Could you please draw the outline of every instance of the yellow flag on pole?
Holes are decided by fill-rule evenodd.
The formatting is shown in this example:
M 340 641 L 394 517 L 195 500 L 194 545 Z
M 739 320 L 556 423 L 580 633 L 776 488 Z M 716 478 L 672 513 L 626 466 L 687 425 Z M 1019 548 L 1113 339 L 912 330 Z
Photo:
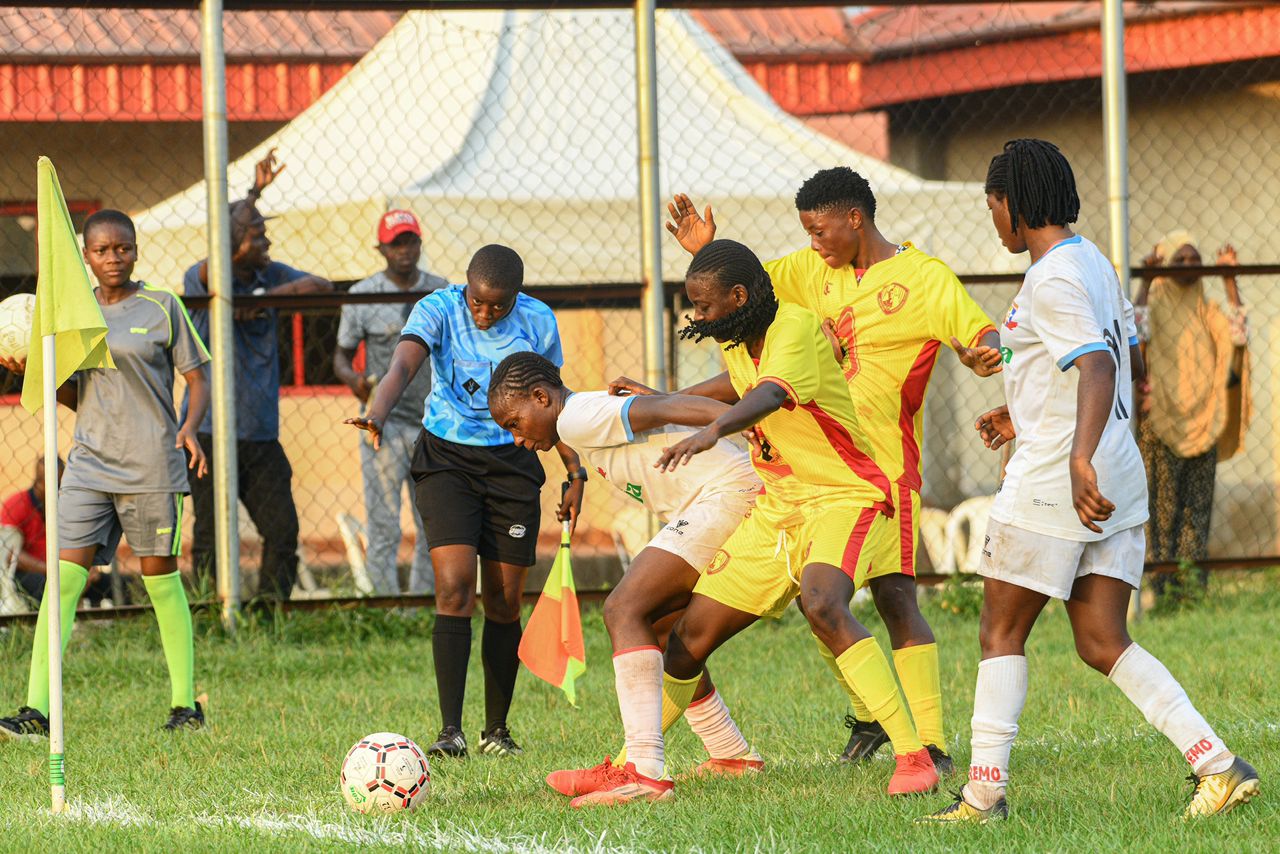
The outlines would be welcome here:
M 20 402 L 33 415 L 45 405 L 42 338 L 55 335 L 56 382 L 59 387 L 76 371 L 85 368 L 115 367 L 106 343 L 107 327 L 83 261 L 72 221 L 53 165 L 49 158 L 43 156 L 38 159 L 37 218 L 38 252 L 38 277 L 35 306 L 27 364 Z

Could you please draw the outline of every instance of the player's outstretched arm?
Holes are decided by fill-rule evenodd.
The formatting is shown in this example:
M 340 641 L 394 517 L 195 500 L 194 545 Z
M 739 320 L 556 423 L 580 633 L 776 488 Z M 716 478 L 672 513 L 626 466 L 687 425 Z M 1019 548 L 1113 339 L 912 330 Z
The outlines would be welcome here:
M 675 194 L 672 202 L 668 204 L 668 210 L 671 220 L 666 225 L 667 230 L 672 233 L 683 248 L 692 255 L 714 240 L 717 231 L 711 206 L 706 206 L 704 215 L 700 217 L 688 194 Z
M 1009 413 L 1007 405 L 1003 405 L 981 415 L 975 423 L 975 427 L 987 447 L 992 450 L 998 449 L 1008 442 L 1017 437 Z
M 633 432 L 641 432 L 660 428 L 670 424 L 695 427 L 705 427 L 730 409 L 729 405 L 711 398 L 677 393 L 678 394 L 637 396 L 627 411 L 629 423 Z
M 950 343 L 962 363 L 980 377 L 986 377 L 1002 371 L 1002 356 L 1000 350 L 999 332 L 989 328 L 979 339 L 974 347 L 965 347 L 957 338 L 952 337 Z
M 562 522 L 568 519 L 570 523 L 570 533 L 574 532 L 581 510 L 586 480 L 575 476 L 582 468 L 579 456 L 572 448 L 563 442 L 559 442 L 555 447 L 565 466 L 568 486 L 564 492 L 557 513 L 557 520 Z
M 399 400 L 404 390 L 416 375 L 428 355 L 427 349 L 414 340 L 401 340 L 394 351 L 391 362 L 383 379 L 379 382 L 373 402 L 365 416 L 346 419 L 342 422 L 373 433 L 373 448 L 379 450 L 382 429 L 388 414 Z
M 175 447 L 186 451 L 189 455 L 189 468 L 195 470 L 197 478 L 202 478 L 208 474 L 208 466 L 206 456 L 197 439 L 197 432 L 208 408 L 210 400 L 210 385 L 205 365 L 193 369 L 182 374 L 187 385 L 189 398 L 187 417 L 177 434 Z
M 674 394 L 707 397 L 730 405 L 738 403 L 739 397 L 731 382 L 727 370 L 715 377 L 678 391 Z M 608 393 L 616 396 L 625 395 L 656 395 L 661 393 L 626 376 L 621 376 L 608 383 Z
M 673 471 L 677 466 L 688 463 L 695 455 L 711 448 L 722 438 L 731 434 L 741 432 L 753 426 L 770 414 L 781 408 L 788 398 L 782 387 L 773 382 L 766 381 L 749 392 L 739 401 L 721 414 L 709 425 L 675 445 L 664 450 L 654 467 L 664 471 Z
M 1082 354 L 1073 364 L 1079 372 L 1075 433 L 1069 461 L 1073 502 L 1082 525 L 1096 533 L 1102 533 L 1102 528 L 1096 523 L 1109 519 L 1116 508 L 1098 489 L 1096 472 L 1091 462 L 1115 403 L 1116 383 L 1115 363 L 1109 351 L 1096 351 Z

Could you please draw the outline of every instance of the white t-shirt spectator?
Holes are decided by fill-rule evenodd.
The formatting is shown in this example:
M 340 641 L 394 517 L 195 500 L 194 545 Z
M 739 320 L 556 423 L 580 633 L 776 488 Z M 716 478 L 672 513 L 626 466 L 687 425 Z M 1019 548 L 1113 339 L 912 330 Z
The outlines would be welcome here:
M 999 331 L 1006 360 L 1003 375 L 1010 415 L 1017 434 L 1016 448 L 990 514 L 991 519 L 1014 526 L 1075 541 L 1095 541 L 1145 522 L 1149 516 L 1145 468 L 1130 428 L 1134 411 L 1129 346 L 1137 342 L 1132 306 L 1124 296 L 1113 266 L 1094 244 L 1077 235 L 1055 245 L 1028 269 L 1021 287 Z M 1079 356 L 1096 351 L 1109 352 L 1117 367 L 1116 395 L 1093 461 L 1101 494 L 1117 506 L 1111 519 L 1100 524 L 1102 535 L 1083 527 L 1072 504 L 1069 461 L 1076 426 L 1079 371 L 1071 369 Z

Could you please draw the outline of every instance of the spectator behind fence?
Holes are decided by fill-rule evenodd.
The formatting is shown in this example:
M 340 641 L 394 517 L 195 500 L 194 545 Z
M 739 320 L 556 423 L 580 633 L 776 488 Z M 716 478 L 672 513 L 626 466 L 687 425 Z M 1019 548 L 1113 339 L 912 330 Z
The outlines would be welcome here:
M 288 600 L 297 576 L 299 523 L 291 487 L 292 468 L 279 439 L 280 366 L 276 309 L 236 309 L 234 326 L 237 457 L 239 496 L 263 540 L 258 595 L 267 599 Z M 330 291 L 334 286 L 327 280 L 270 259 L 265 219 L 256 207 L 257 198 L 285 167 L 275 168 L 274 149 L 258 165 L 255 183 L 247 198 L 231 203 L 230 214 L 232 257 L 232 292 L 235 296 L 260 295 L 284 296 Z M 197 578 L 207 581 L 211 575 L 214 549 L 214 516 L 213 477 L 197 479 L 192 475 L 190 483 L 194 507 L 193 563 Z M 207 261 L 201 261 L 186 271 L 183 284 L 186 296 L 207 295 Z M 219 403 L 214 400 L 197 436 L 212 466 L 216 464 L 212 444 L 212 411 Z M 205 308 L 192 312 L 193 322 L 217 359 L 216 343 L 209 335 L 209 314 Z
M 1239 451 L 1250 416 L 1246 313 L 1233 275 L 1223 278 L 1228 304 L 1226 311 L 1205 296 L 1204 281 L 1197 275 L 1172 274 L 1143 280 L 1135 301 L 1139 335 L 1144 345 L 1148 379 L 1139 385 L 1141 400 L 1140 443 L 1148 473 L 1150 509 L 1149 534 L 1150 559 L 1157 561 L 1201 561 L 1207 558 L 1216 465 Z M 1163 238 L 1143 266 L 1189 267 L 1203 265 L 1192 235 L 1177 231 Z M 1218 251 L 1217 265 L 1237 265 L 1235 248 L 1228 244 Z M 1159 574 L 1152 583 L 1157 596 L 1164 593 L 1169 576 Z M 1207 573 L 1197 568 L 1200 583 L 1207 584 Z
M 401 496 L 406 485 L 412 497 L 411 461 L 431 385 L 430 365 L 423 365 L 383 424 L 380 452 L 375 453 L 370 434 L 361 432 L 360 452 L 364 490 L 368 547 L 365 565 L 378 595 L 400 594 L 396 558 L 401 537 Z M 342 309 L 333 361 L 334 374 L 349 387 L 360 402 L 363 416 L 376 383 L 386 372 L 414 302 L 347 304 Z M 447 287 L 448 281 L 418 268 L 422 252 L 421 227 L 416 217 L 409 211 L 393 210 L 381 216 L 377 230 L 378 250 L 386 262 L 386 268 L 351 287 L 350 294 L 427 292 Z M 411 498 L 409 503 L 417 532 L 408 593 L 434 592 L 434 580 L 423 522 Z M 364 372 L 354 370 L 353 359 L 362 341 L 366 347 Z
M 41 456 L 36 463 L 33 484 L 27 489 L 10 495 L 0 506 L 0 527 L 11 527 L 21 532 L 22 544 L 17 556 L 14 577 L 17 588 L 37 607 L 42 597 L 46 579 L 45 475 L 44 460 Z M 110 595 L 110 584 L 100 571 L 92 568 L 85 595 L 95 606 Z M 59 483 L 65 468 L 63 461 L 59 459 Z

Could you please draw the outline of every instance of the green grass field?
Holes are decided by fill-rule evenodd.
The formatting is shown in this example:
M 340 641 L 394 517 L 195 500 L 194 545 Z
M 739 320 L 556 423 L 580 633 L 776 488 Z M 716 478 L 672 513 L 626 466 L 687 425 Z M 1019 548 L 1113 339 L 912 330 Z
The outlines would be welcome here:
M 1051 604 L 1031 642 L 1030 696 L 1013 758 L 1012 820 L 1000 825 L 960 828 L 916 827 L 911 818 L 945 803 L 945 795 L 891 800 L 883 794 L 892 766 L 887 750 L 870 765 L 853 769 L 833 761 L 845 738 L 843 698 L 817 655 L 799 614 L 755 627 L 728 645 L 714 662 L 714 673 L 744 732 L 771 764 L 762 777 L 682 783 L 673 802 L 608 811 L 578 812 L 541 781 L 551 769 L 594 763 L 621 743 L 607 641 L 598 609 L 585 609 L 589 671 L 580 684 L 580 711 L 568 707 L 559 692 L 522 673 L 511 725 L 525 757 L 432 763 L 432 796 L 418 811 L 386 820 L 348 812 L 336 786 L 338 766 L 350 744 L 369 732 L 392 729 L 429 744 L 438 728 L 427 614 L 355 613 L 310 614 L 250 625 L 230 640 L 206 617 L 197 622 L 198 681 L 212 726 L 204 733 L 174 738 L 157 731 L 167 712 L 168 690 L 156 630 L 150 619 L 78 626 L 67 657 L 65 681 L 69 818 L 48 816 L 47 745 L 0 743 L 0 779 L 6 799 L 0 814 L 0 850 L 77 852 L 370 850 L 384 847 L 483 851 L 596 850 L 1129 851 L 1276 850 L 1280 845 L 1275 796 L 1269 790 L 1280 766 L 1276 637 L 1280 574 L 1217 578 L 1210 601 L 1194 610 L 1143 619 L 1134 637 L 1167 663 L 1230 746 L 1250 760 L 1263 775 L 1264 797 L 1224 818 L 1187 825 L 1177 818 L 1190 792 L 1185 761 L 1108 682 L 1075 659 L 1063 609 Z M 943 612 L 931 596 L 925 607 L 940 640 L 951 749 L 963 766 L 977 659 L 977 619 Z M 0 634 L 5 713 L 24 699 L 31 632 L 20 627 Z M 702 760 L 701 747 L 682 723 L 671 739 L 668 756 L 677 773 Z M 465 726 L 473 742 L 482 723 L 482 679 L 476 642 Z

